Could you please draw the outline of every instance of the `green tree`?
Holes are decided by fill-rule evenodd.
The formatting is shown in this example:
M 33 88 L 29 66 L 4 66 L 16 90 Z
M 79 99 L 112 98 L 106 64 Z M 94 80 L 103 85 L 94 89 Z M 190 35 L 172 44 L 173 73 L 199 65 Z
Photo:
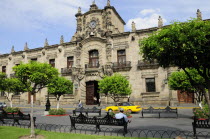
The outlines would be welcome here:
M 10 107 L 12 107 L 12 98 L 14 93 L 19 92 L 24 92 L 24 85 L 16 78 L 7 78 L 6 74 L 4 73 L 0 73 L 0 91 L 4 92 L 5 95 L 10 104 Z
M 123 76 L 119 74 L 115 74 L 111 76 L 106 76 L 101 80 L 100 80 L 98 84 L 99 86 L 99 93 L 105 93 L 103 94 L 108 95 L 116 102 L 119 96 L 126 95 L 130 95 L 131 93 L 131 87 L 128 80 Z
M 175 66 L 181 69 L 185 72 L 189 79 L 192 86 L 199 90 L 203 92 L 206 100 L 210 107 L 210 61 L 207 59 L 210 59 L 210 22 L 194 19 L 193 20 L 189 20 L 185 23 L 175 22 L 171 25 L 161 29 L 159 31 L 155 32 L 148 37 L 142 40 L 140 44 L 140 50 L 143 55 L 144 59 L 149 61 L 156 60 L 160 66 L 165 67 Z M 193 79 L 187 70 L 192 68 L 197 70 L 198 74 L 204 79 L 204 84 L 197 84 Z
M 30 113 L 31 119 L 31 137 L 34 137 L 35 135 L 34 127 L 33 114 L 33 102 L 34 94 L 40 91 L 41 89 L 46 87 L 52 79 L 56 76 L 58 76 L 58 71 L 50 65 L 46 63 L 42 63 L 31 61 L 31 62 L 24 64 L 23 63 L 17 66 L 13 67 L 13 69 L 15 73 L 16 78 L 18 78 L 22 83 L 23 84 L 26 91 L 31 93 L 31 115 Z
M 5 73 L 0 72 L 0 90 L 1 92 L 5 92 L 6 88 L 5 87 L 5 80 L 7 77 Z
M 73 92 L 73 85 L 72 81 L 65 79 L 67 78 L 61 77 L 55 77 L 48 85 L 48 91 L 49 93 L 54 95 L 56 97 L 57 101 L 57 109 L 59 109 L 59 103 L 61 95 L 66 94 L 72 94 Z
M 200 107 L 202 108 L 202 101 L 204 96 L 203 92 L 202 92 L 193 86 L 191 84 L 189 78 L 183 70 L 179 71 L 177 71 L 172 73 L 169 78 L 168 83 L 171 89 L 176 90 L 181 90 L 181 92 L 188 92 L 195 93 L 197 97 L 196 98 L 197 102 L 198 102 Z M 188 73 L 189 73 L 193 80 L 197 85 L 200 84 L 204 84 L 204 79 L 198 74 L 197 70 L 193 69 L 186 69 Z
M 11 104 L 13 104 L 12 101 L 14 93 L 18 92 L 22 92 L 26 91 L 23 84 L 22 83 L 19 79 L 15 78 L 7 78 L 4 80 L 4 84 L 5 94 L 7 99 L 10 103 L 10 107 L 14 106 Z

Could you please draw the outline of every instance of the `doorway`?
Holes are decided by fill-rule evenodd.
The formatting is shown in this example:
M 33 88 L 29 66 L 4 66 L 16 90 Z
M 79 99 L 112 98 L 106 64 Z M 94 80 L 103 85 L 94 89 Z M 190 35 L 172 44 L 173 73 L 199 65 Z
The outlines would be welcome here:
M 181 92 L 180 90 L 178 91 L 177 91 L 179 103 L 194 103 L 194 93 L 188 92 Z
M 86 105 L 97 105 L 99 104 L 100 96 L 98 92 L 98 82 L 96 81 L 88 81 L 90 82 L 86 82 Z

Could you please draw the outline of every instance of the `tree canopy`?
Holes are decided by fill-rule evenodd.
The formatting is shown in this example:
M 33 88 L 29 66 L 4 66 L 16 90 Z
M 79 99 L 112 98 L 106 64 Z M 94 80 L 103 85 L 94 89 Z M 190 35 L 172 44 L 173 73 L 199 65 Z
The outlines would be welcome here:
M 66 94 L 72 94 L 73 92 L 73 85 L 72 81 L 69 80 L 63 77 L 54 77 L 48 85 L 48 91 L 49 93 L 54 95 L 57 99 L 58 103 L 57 104 L 57 108 L 59 108 L 59 100 L 61 95 Z
M 30 113 L 31 119 L 33 119 L 33 100 L 34 94 L 40 91 L 41 89 L 46 87 L 51 81 L 54 77 L 58 76 L 58 72 L 57 69 L 56 69 L 49 64 L 45 63 L 40 63 L 35 61 L 31 61 L 28 63 L 21 63 L 20 65 L 13 67 L 13 69 L 15 73 L 16 78 L 20 80 L 24 86 L 24 87 L 26 90 L 26 91 L 31 93 L 31 115 Z M 35 137 L 34 122 L 35 121 L 31 120 L 31 136 L 29 137 Z
M 200 103 L 201 103 L 203 99 L 204 94 L 202 93 L 205 93 L 199 90 L 197 90 L 197 88 L 193 86 L 192 85 L 189 79 L 189 78 L 183 70 L 180 71 L 177 71 L 172 73 L 169 78 L 168 83 L 170 87 L 170 89 L 176 90 L 180 90 L 182 92 L 195 93 L 197 97 L 195 98 L 199 104 Z M 188 73 L 189 73 L 193 80 L 197 85 L 202 85 L 204 84 L 204 80 L 203 77 L 202 77 L 198 74 L 197 70 L 193 69 L 186 69 Z
M 131 87 L 128 80 L 123 76 L 119 74 L 115 74 L 111 76 L 106 76 L 101 80 L 100 80 L 98 84 L 99 86 L 99 93 L 104 93 L 106 95 L 110 94 L 112 98 L 113 98 L 114 100 L 115 96 L 126 95 L 130 95 L 132 90 L 131 91 Z
M 175 22 L 169 26 L 162 28 L 156 32 L 152 33 L 148 38 L 144 38 L 140 43 L 140 51 L 143 55 L 144 59 L 150 61 L 157 60 L 160 66 L 165 67 L 175 66 L 183 70 L 187 75 L 192 86 L 204 93 L 206 101 L 207 101 L 210 109 L 210 60 L 209 62 L 210 57 L 209 52 L 210 54 L 210 21 L 204 21 L 197 19 L 193 19 L 183 23 L 179 22 Z M 193 78 L 187 70 L 188 69 L 195 69 L 197 72 L 204 80 L 203 84 L 197 84 Z M 207 88 L 208 92 L 204 89 Z
M 195 20 L 190 20 L 184 23 L 179 22 L 175 22 L 171 25 L 151 34 L 148 38 L 143 39 L 140 43 L 140 50 L 143 55 L 144 59 L 151 61 L 152 60 L 157 60 L 160 66 L 167 67 L 172 66 L 176 66 L 180 68 L 193 68 L 197 69 L 200 74 L 205 74 L 209 76 L 210 73 L 204 71 L 209 71 L 210 65 L 210 61 L 206 60 L 210 58 L 209 52 L 210 53 L 210 21 Z
M 169 85 L 171 89 L 176 90 L 187 91 L 192 92 L 196 91 L 196 89 L 190 82 L 189 78 L 183 70 L 182 70 L 180 71 L 179 71 L 171 73 L 171 74 L 168 80 Z M 203 84 L 205 83 L 203 77 L 202 77 L 198 74 L 197 70 L 193 69 L 186 69 L 187 71 L 190 75 L 195 83 L 199 85 L 199 84 Z
M 47 86 L 52 79 L 57 76 L 58 76 L 58 71 L 50 65 L 46 63 L 41 63 L 33 61 L 30 62 L 25 64 L 23 64 L 23 63 L 17 66 L 13 67 L 14 73 L 15 71 L 15 76 L 23 83 L 27 91 L 33 94 L 36 93 L 43 88 Z
M 3 91 L 4 92 L 6 88 L 5 87 L 5 81 L 6 77 L 7 77 L 5 73 L 0 72 L 0 91 Z

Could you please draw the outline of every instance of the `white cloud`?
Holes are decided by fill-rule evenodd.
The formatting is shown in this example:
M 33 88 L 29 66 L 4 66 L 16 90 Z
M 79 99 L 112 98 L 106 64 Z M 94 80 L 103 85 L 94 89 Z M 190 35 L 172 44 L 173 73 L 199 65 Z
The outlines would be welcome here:
M 51 25 L 61 24 L 71 26 L 73 22 L 75 24 L 76 20 L 74 15 L 77 13 L 78 7 L 81 7 L 83 11 L 84 10 L 88 9 L 90 4 L 91 4 L 92 0 L 39 0 L 0 0 L 0 25 L 5 27 L 7 28 L 18 29 L 25 30 L 38 29 L 42 29 Z
M 131 29 L 131 25 L 133 21 L 136 23 L 136 29 L 143 29 L 147 28 L 156 27 L 158 24 L 158 17 L 161 16 L 163 20 L 163 23 L 167 22 L 166 21 L 165 17 L 164 19 L 163 17 L 160 13 L 160 9 L 145 9 L 139 12 L 140 13 L 136 18 L 130 19 L 128 21 L 126 26 L 128 30 L 129 29 L 130 30 Z
M 157 11 L 160 12 L 160 9 L 145 9 L 141 11 L 140 10 L 140 14 L 144 16 L 150 14 L 157 12 Z

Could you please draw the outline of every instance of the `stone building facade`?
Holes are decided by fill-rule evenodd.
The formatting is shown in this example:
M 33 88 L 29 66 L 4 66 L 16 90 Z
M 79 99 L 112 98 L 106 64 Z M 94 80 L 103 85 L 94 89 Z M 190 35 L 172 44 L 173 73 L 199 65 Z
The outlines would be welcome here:
M 13 47 L 10 54 L 6 54 L 0 55 L 0 71 L 5 73 L 10 77 L 14 76 L 14 72 L 12 71 L 12 67 L 21 63 L 21 62 L 26 63 L 31 60 L 34 60 L 40 62 L 46 62 L 58 69 L 62 76 L 64 76 L 68 79 L 73 81 L 74 85 L 74 93 L 71 95 L 63 95 L 61 98 L 61 104 L 74 104 L 81 100 L 83 104 L 92 105 L 94 96 L 98 100 L 100 99 L 101 103 L 106 104 L 113 103 L 113 100 L 109 97 L 98 94 L 98 86 L 97 82 L 102 79 L 105 75 L 111 75 L 118 72 L 127 78 L 132 86 L 132 94 L 118 99 L 118 101 L 126 101 L 128 100 L 136 104 L 151 104 L 174 105 L 178 103 L 178 91 L 170 90 L 167 83 L 167 79 L 171 72 L 175 71 L 177 68 L 172 68 L 164 69 L 158 66 L 158 63 L 151 63 L 145 62 L 139 52 L 139 41 L 148 36 L 148 34 L 161 28 L 164 25 L 160 16 L 158 20 L 158 27 L 155 27 L 146 29 L 136 30 L 135 23 L 132 23 L 132 30 L 129 32 L 124 32 L 124 27 L 125 23 L 114 7 L 110 5 L 110 1 L 108 0 L 107 4 L 103 9 L 99 9 L 94 1 L 86 13 L 81 13 L 80 7 L 76 15 L 77 25 L 76 32 L 70 42 L 64 42 L 63 36 L 61 36 L 60 43 L 61 44 L 49 45 L 46 38 L 44 47 L 32 49 L 29 49 L 26 43 L 23 51 L 15 52 Z M 26 104 L 30 102 L 30 93 L 13 94 L 13 103 L 20 104 Z M 43 105 L 46 103 L 47 95 L 47 89 L 44 89 L 36 94 L 35 103 Z M 51 104 L 56 103 L 55 97 L 50 95 Z M 4 95 L 2 94 L 0 101 L 6 101 Z

